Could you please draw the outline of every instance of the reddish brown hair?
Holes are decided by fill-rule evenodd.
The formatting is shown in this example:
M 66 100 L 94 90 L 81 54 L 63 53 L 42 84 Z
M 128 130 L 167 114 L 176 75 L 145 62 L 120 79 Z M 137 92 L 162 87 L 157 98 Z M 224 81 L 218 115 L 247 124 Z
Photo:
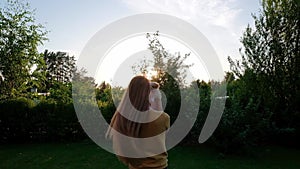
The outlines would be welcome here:
M 150 89 L 149 80 L 143 76 L 135 76 L 131 81 L 124 95 L 128 94 L 129 96 L 130 102 L 133 107 L 137 110 L 141 112 L 138 113 L 145 113 L 143 112 L 149 110 L 149 97 Z M 135 137 L 139 137 L 140 133 L 141 123 L 138 123 L 130 120 L 125 117 L 117 110 L 114 115 L 113 117 L 110 125 L 116 130 L 121 133 L 128 136 Z M 124 96 L 122 100 L 119 104 L 124 104 L 127 103 L 123 101 L 123 99 L 128 99 Z M 129 105 L 120 105 L 123 106 L 131 106 Z M 125 112 L 126 114 L 132 112 Z

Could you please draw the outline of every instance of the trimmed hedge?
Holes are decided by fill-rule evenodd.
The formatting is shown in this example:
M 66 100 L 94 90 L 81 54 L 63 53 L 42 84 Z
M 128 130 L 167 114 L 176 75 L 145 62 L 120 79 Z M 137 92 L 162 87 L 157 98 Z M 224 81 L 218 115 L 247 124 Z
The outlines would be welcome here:
M 42 101 L 37 104 L 32 100 L 24 98 L 17 98 L 19 99 L 7 100 L 0 102 L 0 142 L 34 142 L 39 141 L 43 142 L 46 141 L 61 141 L 80 140 L 86 138 L 86 136 L 79 123 L 73 106 L 71 103 L 67 104 L 54 102 L 56 101 L 46 100 Z

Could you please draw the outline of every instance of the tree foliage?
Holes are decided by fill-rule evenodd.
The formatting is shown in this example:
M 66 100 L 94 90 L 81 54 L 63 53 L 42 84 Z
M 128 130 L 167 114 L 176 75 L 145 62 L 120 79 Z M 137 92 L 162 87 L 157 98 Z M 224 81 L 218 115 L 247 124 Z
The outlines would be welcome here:
M 51 82 L 53 81 L 57 81 L 63 83 L 67 83 L 71 82 L 73 74 L 76 69 L 74 56 L 70 56 L 68 53 L 59 51 L 55 53 L 56 52 L 50 52 L 47 50 L 46 49 L 43 55 L 46 66 L 47 74 L 47 80 Z
M 192 66 L 193 65 L 188 65 L 183 62 L 187 59 L 186 58 L 190 55 L 190 53 L 184 54 L 186 55 L 182 55 L 178 52 L 174 54 L 167 51 L 159 40 L 159 32 L 157 31 L 158 32 L 152 34 L 148 33 L 147 34 L 147 38 L 149 42 L 149 48 L 151 51 L 154 57 L 153 68 L 157 73 L 156 77 L 152 77 L 153 80 L 157 81 L 163 86 L 165 81 L 166 83 L 169 79 L 171 82 L 173 78 L 176 82 L 177 82 L 180 87 L 183 87 L 185 83 L 186 71 L 188 68 Z
M 34 11 L 30 9 L 29 4 L 25 4 L 21 2 L 8 0 L 7 2 L 7 6 L 3 8 L 0 8 L 0 77 L 1 87 L 0 92 L 2 98 L 11 98 L 15 96 L 21 95 L 28 87 L 28 83 L 30 79 L 31 70 L 32 66 L 38 62 L 40 55 L 38 54 L 37 47 L 39 45 L 46 39 L 46 35 L 47 31 L 44 30 L 44 26 L 35 22 Z
M 43 75 L 43 80 L 45 80 L 45 88 L 40 88 L 40 90 L 51 93 L 50 94 L 49 98 L 54 99 L 61 102 L 66 103 L 72 102 L 72 84 L 71 84 L 73 76 L 79 73 L 81 73 L 80 72 L 76 70 L 75 60 L 74 56 L 70 56 L 68 53 L 59 51 L 57 52 L 52 52 L 47 50 L 46 49 L 42 55 L 43 57 L 43 63 L 41 63 L 36 71 Z
M 171 124 L 175 121 L 180 109 L 181 98 L 180 93 L 180 89 L 184 88 L 185 86 L 186 69 L 191 66 L 184 63 L 186 59 L 190 54 L 181 55 L 179 52 L 174 54 L 171 53 L 166 50 L 163 45 L 159 40 L 159 32 L 157 31 L 156 33 L 150 34 L 148 32 L 146 36 L 149 42 L 149 49 L 152 53 L 154 57 L 152 65 L 154 71 L 158 73 L 150 79 L 153 81 L 157 81 L 160 85 L 160 89 L 165 93 L 167 101 L 168 101 L 166 105 L 165 112 L 169 113 L 171 120 Z
M 299 106 L 300 92 L 299 88 L 300 84 L 300 49 L 299 45 L 300 33 L 300 7 L 296 0 L 262 0 L 262 8 L 258 16 L 254 15 L 255 28 L 247 27 L 241 39 L 243 46 L 240 50 L 242 57 L 242 61 L 233 61 L 229 56 L 232 71 L 240 78 L 240 86 L 243 85 L 243 93 L 244 97 L 240 97 L 242 108 L 244 111 L 251 102 L 255 104 L 260 114 L 267 114 L 271 115 L 271 120 L 269 125 L 275 130 L 296 131 L 297 128 L 299 133 L 299 121 L 300 117 Z M 268 115 L 263 116 L 268 117 Z

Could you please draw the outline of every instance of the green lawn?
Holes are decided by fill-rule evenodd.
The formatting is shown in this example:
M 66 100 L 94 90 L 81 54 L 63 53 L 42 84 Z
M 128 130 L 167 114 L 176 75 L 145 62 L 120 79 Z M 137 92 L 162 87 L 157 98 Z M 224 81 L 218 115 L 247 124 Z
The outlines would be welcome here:
M 126 167 L 120 163 L 114 155 L 107 152 L 91 142 L 83 142 L 79 143 L 72 143 L 46 144 L 2 145 L 0 147 L 0 169 L 126 169 Z M 203 148 L 199 147 L 176 147 L 169 151 L 169 168 L 172 169 L 300 169 L 300 150 L 295 150 L 277 147 L 267 148 L 262 149 L 261 153 L 255 157 L 227 156 L 222 156 L 218 153 L 208 148 Z

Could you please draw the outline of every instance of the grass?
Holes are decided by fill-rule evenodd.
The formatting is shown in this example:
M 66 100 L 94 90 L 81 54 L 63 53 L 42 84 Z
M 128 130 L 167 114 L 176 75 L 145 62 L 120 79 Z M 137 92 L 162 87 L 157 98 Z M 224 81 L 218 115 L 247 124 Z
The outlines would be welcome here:
M 0 169 L 79 169 L 127 169 L 124 165 L 120 163 L 114 155 L 107 152 L 91 142 L 82 142 L 78 143 L 66 143 L 28 144 L 0 145 Z M 199 146 L 197 147 L 182 147 L 178 146 L 169 151 L 169 168 L 172 169 L 300 169 L 300 150 L 296 150 L 278 147 L 271 147 L 262 149 L 258 155 L 254 157 L 232 156 L 224 156 L 211 149 Z

